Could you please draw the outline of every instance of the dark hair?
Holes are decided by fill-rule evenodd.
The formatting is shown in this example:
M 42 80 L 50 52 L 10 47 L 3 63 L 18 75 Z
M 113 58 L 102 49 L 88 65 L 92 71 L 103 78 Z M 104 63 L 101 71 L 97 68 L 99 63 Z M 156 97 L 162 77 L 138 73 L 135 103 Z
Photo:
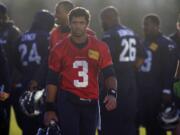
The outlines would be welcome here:
M 77 7 L 75 8 L 70 11 L 68 17 L 69 15 L 69 22 L 71 22 L 73 17 L 85 17 L 85 18 L 88 24 L 90 21 L 90 15 L 89 10 L 86 9 L 82 7 Z
M 56 9 L 61 5 L 63 5 L 64 9 L 69 12 L 71 10 L 76 6 L 71 2 L 73 1 L 67 0 L 62 0 L 64 1 L 59 1 L 56 5 Z
M 158 26 L 160 25 L 160 18 L 157 14 L 151 13 L 149 14 L 148 14 L 144 17 L 143 21 L 144 19 L 144 21 L 150 19 L 148 20 L 152 20 L 150 21 Z
M 39 30 L 44 30 L 48 32 L 51 30 L 54 25 L 54 18 L 52 14 L 47 10 L 43 10 L 45 9 L 38 11 L 35 15 L 33 21 L 31 29 L 36 30 L 34 29 Z
M 118 9 L 113 6 L 108 6 L 104 8 L 101 10 L 100 17 L 101 15 L 101 17 L 106 14 L 108 13 L 112 13 L 110 14 L 113 15 L 117 17 L 119 16 Z
M 0 13 L 4 15 L 7 14 L 7 6 L 1 2 L 0 3 Z

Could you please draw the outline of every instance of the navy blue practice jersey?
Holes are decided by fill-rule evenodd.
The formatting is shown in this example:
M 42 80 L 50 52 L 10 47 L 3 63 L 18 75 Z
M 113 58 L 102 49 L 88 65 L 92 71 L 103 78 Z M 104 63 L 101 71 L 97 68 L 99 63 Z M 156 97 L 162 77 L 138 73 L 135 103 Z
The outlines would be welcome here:
M 24 33 L 20 38 L 17 43 L 15 57 L 16 65 L 22 73 L 22 80 L 25 86 L 27 86 L 27 83 L 32 79 L 40 72 L 41 66 L 46 59 L 47 59 L 48 55 L 49 38 L 49 34 L 46 32 L 29 31 L 29 32 Z
M 110 49 L 112 57 L 116 75 L 118 83 L 118 93 L 117 99 L 118 105 L 116 110 L 115 113 L 109 114 L 114 116 L 110 117 L 108 115 L 108 122 L 112 120 L 118 125 L 119 125 L 123 124 L 124 120 L 128 120 L 132 121 L 135 117 L 137 108 L 137 99 L 136 78 L 136 68 L 135 64 L 138 58 L 144 59 L 145 57 L 145 52 L 144 48 L 136 34 L 130 29 L 124 26 L 118 25 L 117 25 L 104 33 L 103 39 L 108 45 Z M 103 82 L 101 80 L 99 85 L 103 88 L 100 88 L 102 97 L 106 94 Z M 104 109 L 102 105 L 102 118 L 104 114 Z M 104 100 L 100 100 L 102 104 Z M 119 132 L 117 131 L 113 131 L 117 133 Z M 103 120 L 102 123 L 104 124 Z
M 133 73 L 134 71 L 134 65 L 138 57 L 142 58 L 146 57 L 145 56 L 144 48 L 140 42 L 139 38 L 137 36 L 133 31 L 128 28 L 124 26 L 119 25 L 104 33 L 103 40 L 108 44 L 112 55 L 113 61 L 115 67 L 116 73 L 126 72 L 127 74 L 129 73 Z
M 176 45 L 173 41 L 166 37 L 160 34 L 157 38 L 153 40 L 145 39 L 144 44 L 146 48 L 147 57 L 146 58 L 143 65 L 141 67 L 139 73 L 139 79 L 140 85 L 142 85 L 145 87 L 153 87 L 161 89 L 159 90 L 168 89 L 172 89 L 172 85 L 173 79 L 175 73 L 177 57 L 176 56 Z
M 12 54 L 15 43 L 15 42 L 18 38 L 20 35 L 20 31 L 14 24 L 9 22 L 9 23 L 4 24 L 4 26 L 1 30 L 0 28 L 0 44 L 4 49 L 8 59 L 9 63 L 13 62 L 12 61 L 12 56 L 13 58 Z
M 13 23 L 9 22 L 8 22 L 3 25 L 3 26 L 0 30 L 0 46 L 2 46 L 5 51 L 7 58 L 8 62 L 8 66 L 9 70 L 10 78 L 9 78 L 11 83 L 13 83 L 17 81 L 19 77 L 19 75 L 17 71 L 15 70 L 13 62 L 13 52 L 15 45 L 16 40 L 17 40 L 20 35 L 20 31 L 18 27 L 16 27 Z

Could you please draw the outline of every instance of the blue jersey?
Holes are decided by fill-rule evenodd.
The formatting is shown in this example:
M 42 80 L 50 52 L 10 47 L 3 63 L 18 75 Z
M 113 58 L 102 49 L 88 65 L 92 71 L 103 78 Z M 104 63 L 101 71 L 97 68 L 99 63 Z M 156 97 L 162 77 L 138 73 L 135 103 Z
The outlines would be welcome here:
M 135 66 L 134 65 L 138 57 L 142 58 L 146 57 L 145 56 L 144 48 L 140 42 L 140 41 L 136 34 L 130 29 L 124 26 L 119 25 L 117 26 L 116 26 L 110 30 L 104 33 L 103 40 L 108 44 L 111 51 L 112 57 L 116 72 L 120 78 L 122 74 L 125 74 L 126 76 L 134 74 L 135 69 L 134 71 Z
M 13 55 L 12 57 L 14 46 L 16 41 L 20 35 L 20 31 L 14 24 L 9 22 L 10 23 L 5 23 L 2 29 L 0 29 L 0 47 L 1 45 L 4 49 L 7 56 L 8 60 L 10 64 L 10 66 L 12 66 L 12 62 L 13 58 L 12 60 Z
M 42 66 L 43 62 L 47 60 L 48 54 L 49 38 L 49 34 L 48 32 L 38 31 L 30 31 L 25 33 L 20 37 L 20 38 L 17 43 L 16 50 L 16 64 L 19 69 L 22 73 L 22 81 L 25 86 L 27 86 L 27 83 L 36 76 L 41 69 L 41 64 Z M 44 79 L 45 81 L 45 78 Z
M 19 73 L 15 70 L 13 60 L 13 53 L 15 45 L 15 43 L 19 36 L 20 36 L 20 32 L 19 28 L 14 25 L 14 24 L 10 22 L 6 22 L 6 24 L 5 22 L 0 30 L 0 46 L 2 46 L 5 51 L 6 56 L 7 56 L 9 72 L 10 76 L 10 82 L 13 83 L 17 82 L 19 79 Z
M 175 50 L 176 46 L 174 42 L 171 39 L 160 34 L 154 39 L 145 39 L 144 44 L 146 48 L 147 57 L 145 60 L 143 65 L 142 65 L 138 75 L 139 79 L 139 82 L 140 86 L 147 87 L 153 87 L 159 89 L 159 92 L 160 94 L 163 89 L 172 89 L 172 84 L 175 72 L 176 66 L 176 54 Z
M 145 56 L 144 48 L 140 42 L 139 38 L 136 35 L 132 30 L 126 27 L 121 25 L 117 25 L 104 33 L 103 39 L 108 45 L 110 49 L 116 74 L 118 82 L 118 89 L 119 89 L 117 101 L 118 102 L 117 113 L 118 114 L 117 118 L 119 118 L 119 116 L 123 116 L 124 119 L 130 119 L 135 117 L 137 105 L 136 103 L 137 99 L 136 78 L 135 73 L 136 75 L 135 63 L 138 57 L 140 58 L 144 58 Z M 103 90 L 100 92 L 105 95 L 107 93 L 103 93 Z

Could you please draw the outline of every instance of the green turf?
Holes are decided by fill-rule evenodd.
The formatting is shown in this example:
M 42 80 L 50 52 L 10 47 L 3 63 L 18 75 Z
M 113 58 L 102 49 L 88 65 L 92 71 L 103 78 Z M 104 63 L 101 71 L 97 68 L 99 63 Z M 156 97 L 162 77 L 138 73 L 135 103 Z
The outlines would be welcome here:
M 16 120 L 14 115 L 14 111 L 11 107 L 11 113 L 10 126 L 10 131 L 9 135 L 22 135 L 22 133 L 20 129 L 17 125 Z

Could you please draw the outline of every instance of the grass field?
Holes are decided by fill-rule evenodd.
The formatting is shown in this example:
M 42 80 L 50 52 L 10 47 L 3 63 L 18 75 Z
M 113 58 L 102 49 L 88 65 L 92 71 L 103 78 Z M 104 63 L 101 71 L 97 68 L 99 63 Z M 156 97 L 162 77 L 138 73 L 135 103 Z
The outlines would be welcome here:
M 10 131 L 9 135 L 22 135 L 22 133 L 18 126 L 17 125 L 15 118 L 13 109 L 11 109 L 11 118 L 10 127 Z M 146 132 L 144 128 L 140 128 L 140 135 L 146 135 Z M 171 133 L 169 132 L 167 132 L 167 135 L 171 135 Z

